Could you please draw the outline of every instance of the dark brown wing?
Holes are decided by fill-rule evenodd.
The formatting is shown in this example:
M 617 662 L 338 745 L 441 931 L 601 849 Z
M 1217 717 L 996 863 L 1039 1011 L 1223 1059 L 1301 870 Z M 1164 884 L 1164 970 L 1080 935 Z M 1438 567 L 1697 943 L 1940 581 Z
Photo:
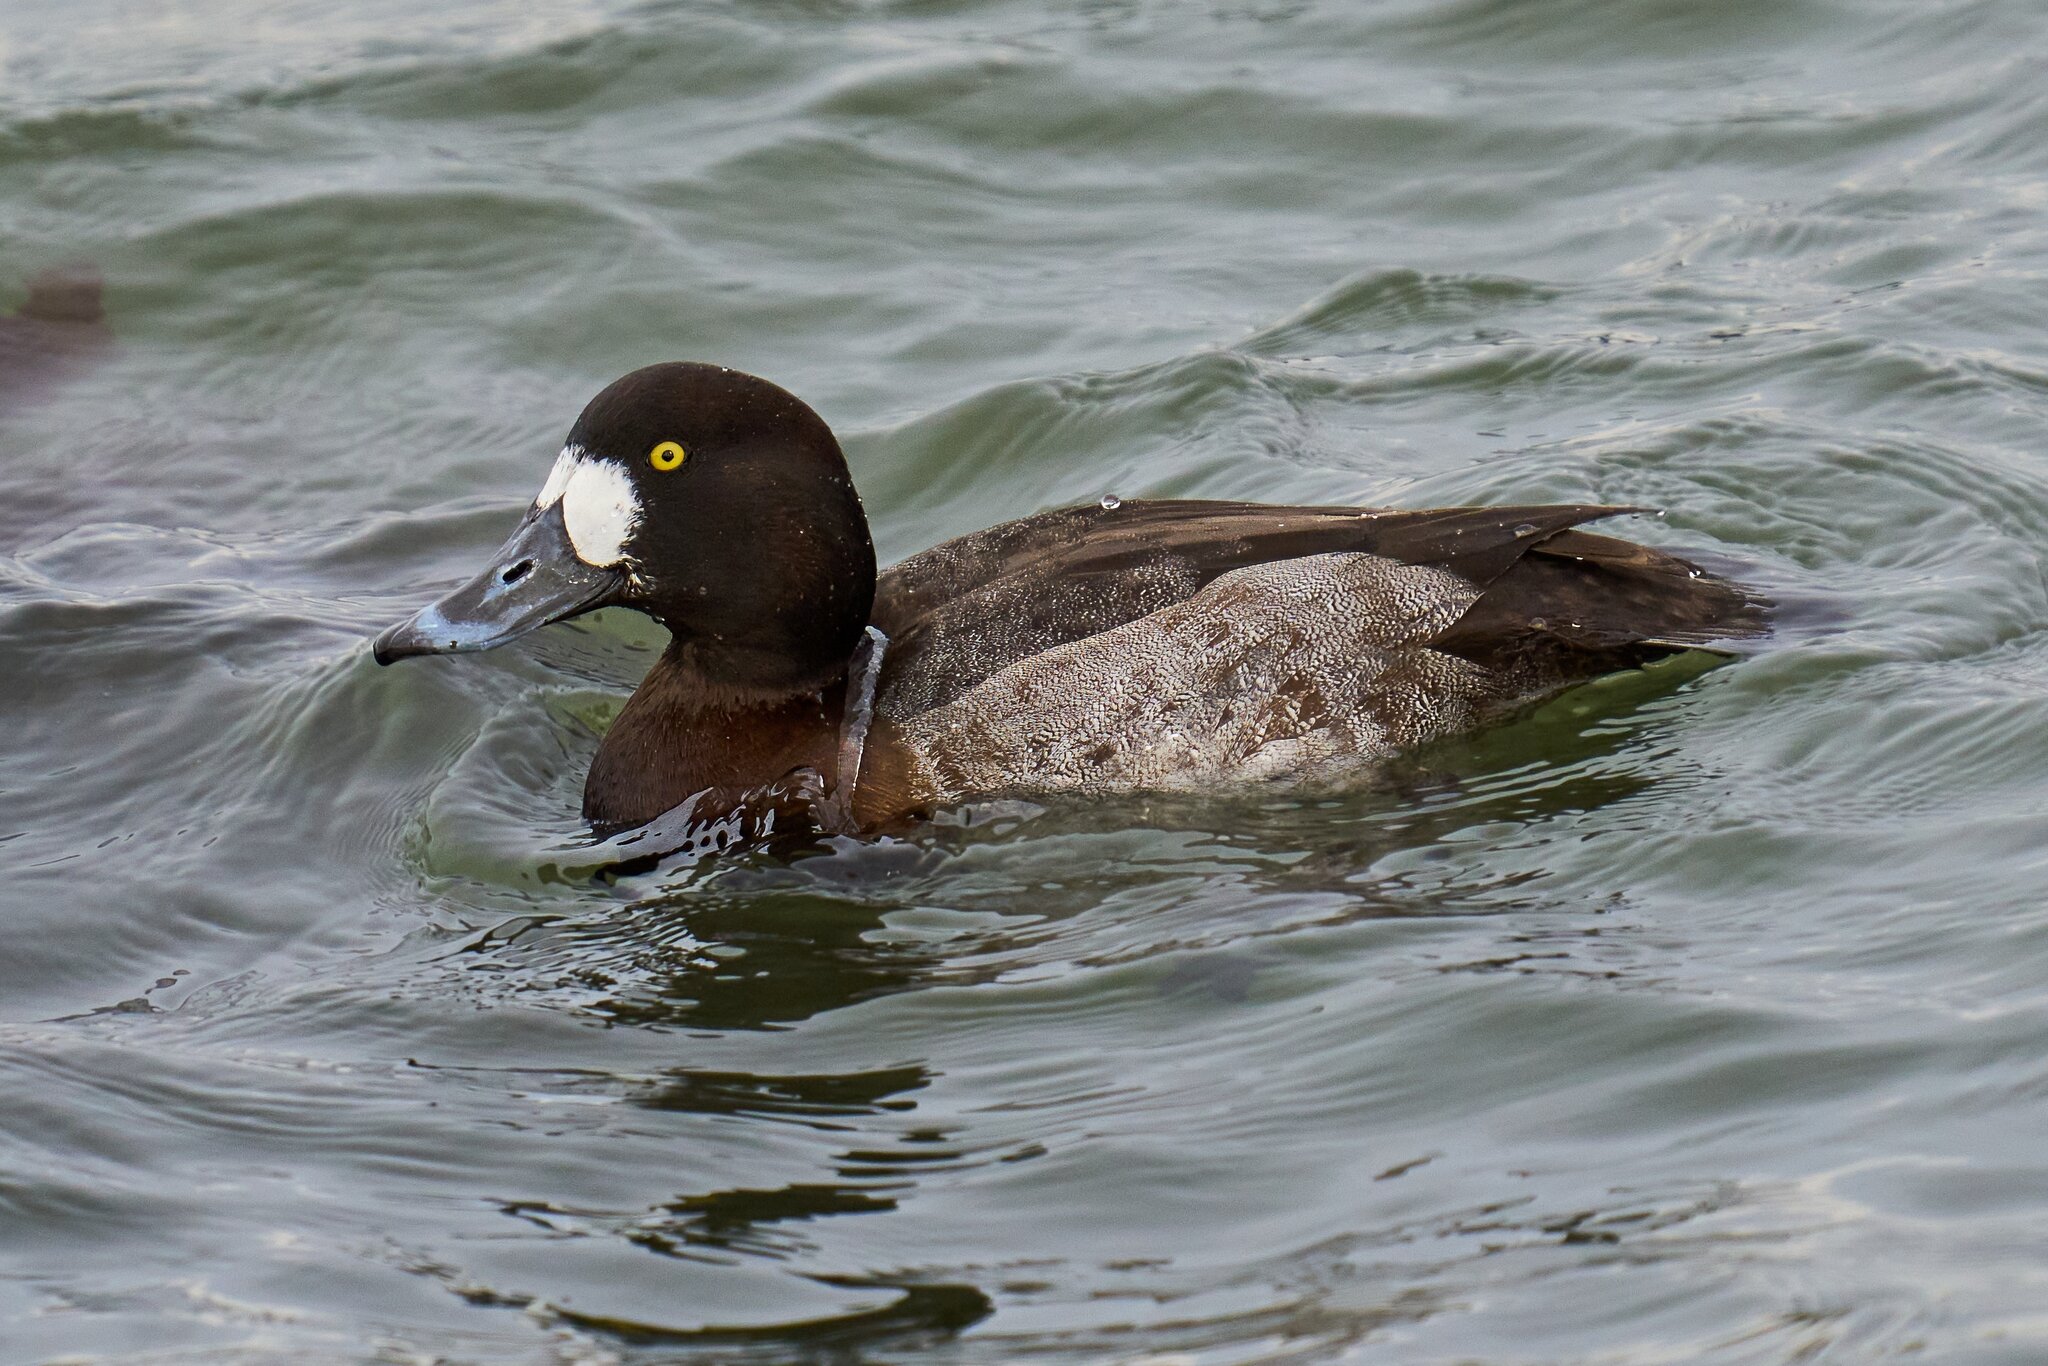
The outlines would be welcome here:
M 1664 656 L 1727 641 L 1769 634 L 1768 603 L 1745 589 L 1674 556 L 1641 545 L 1577 530 L 1564 530 L 1540 542 L 1495 581 L 1461 619 L 1431 644 L 1438 650 L 1463 657 L 1508 676 L 1519 689 L 1528 691 L 1642 665 Z
M 890 637 L 878 703 L 883 715 L 910 716 L 943 704 L 1002 668 L 1065 642 L 1096 634 L 1190 597 L 1220 575 L 1247 564 L 1353 550 L 1448 570 L 1481 587 L 1503 582 L 1514 590 L 1490 607 L 1488 593 L 1442 648 L 1482 662 L 1554 669 L 1556 650 L 1517 613 L 1580 623 L 1576 630 L 1607 651 L 1654 634 L 1672 641 L 1642 658 L 1668 652 L 1682 640 L 1738 633 L 1744 597 L 1680 561 L 1618 541 L 1571 531 L 1575 524 L 1631 509 L 1592 505 L 1438 509 L 1410 511 L 1161 500 L 1054 510 L 993 527 L 919 553 L 883 573 L 878 588 L 873 622 Z M 1619 617 L 1576 609 L 1612 591 L 1620 593 Z M 1700 601 L 1648 611 L 1653 600 L 1676 589 Z M 1538 547 L 1549 552 L 1533 575 L 1516 572 Z M 1583 676 L 1643 661 L 1632 655 L 1623 663 L 1582 670 Z M 1638 620 L 1656 625 L 1651 633 L 1635 629 Z

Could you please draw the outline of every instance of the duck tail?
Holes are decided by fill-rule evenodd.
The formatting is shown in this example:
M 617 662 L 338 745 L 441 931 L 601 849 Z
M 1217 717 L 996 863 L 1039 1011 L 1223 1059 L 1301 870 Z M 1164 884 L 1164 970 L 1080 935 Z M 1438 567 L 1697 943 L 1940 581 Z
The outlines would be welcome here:
M 1433 648 L 1535 684 L 1563 682 L 1636 667 L 1673 654 L 1701 648 L 1727 654 L 1730 643 L 1769 635 L 1771 602 L 1746 587 L 1666 552 L 1572 528 L 1545 537 L 1487 586 L 1470 610 L 1432 643 Z

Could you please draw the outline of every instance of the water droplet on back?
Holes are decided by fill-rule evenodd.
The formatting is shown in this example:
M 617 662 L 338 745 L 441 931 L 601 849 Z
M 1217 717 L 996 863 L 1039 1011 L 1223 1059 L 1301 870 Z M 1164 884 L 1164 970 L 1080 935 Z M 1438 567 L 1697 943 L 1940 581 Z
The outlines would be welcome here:
M 1121 500 L 1115 494 L 1104 494 L 1101 498 L 1099 504 L 1102 509 L 1112 511 L 1116 510 L 1121 507 Z
M 1535 524 L 1526 522 L 1516 525 L 1513 529 L 1513 534 L 1518 537 L 1525 537 L 1533 534 L 1539 529 Z

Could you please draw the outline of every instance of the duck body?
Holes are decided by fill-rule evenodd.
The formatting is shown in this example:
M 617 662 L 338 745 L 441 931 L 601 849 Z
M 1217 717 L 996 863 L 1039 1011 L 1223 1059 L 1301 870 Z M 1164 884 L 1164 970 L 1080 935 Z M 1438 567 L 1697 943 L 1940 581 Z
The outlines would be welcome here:
M 1699 646 L 1766 632 L 1763 604 L 1735 585 L 1657 550 L 1578 529 L 1582 523 L 1633 509 L 1590 505 L 1388 510 L 1197 501 L 1126 501 L 1051 510 L 945 542 L 876 574 L 865 521 L 835 441 L 814 413 L 768 382 L 707 366 L 669 365 L 633 372 L 586 408 L 545 490 L 489 571 L 378 639 L 378 659 L 490 647 L 545 622 L 617 602 L 642 608 L 671 628 L 671 642 L 603 739 L 585 784 L 584 815 L 602 831 L 636 826 L 687 805 L 701 819 L 753 805 L 800 806 L 813 825 L 869 833 L 971 798 L 1199 791 L 1277 781 L 1325 788 L 1359 782 L 1387 758 L 1588 679 Z

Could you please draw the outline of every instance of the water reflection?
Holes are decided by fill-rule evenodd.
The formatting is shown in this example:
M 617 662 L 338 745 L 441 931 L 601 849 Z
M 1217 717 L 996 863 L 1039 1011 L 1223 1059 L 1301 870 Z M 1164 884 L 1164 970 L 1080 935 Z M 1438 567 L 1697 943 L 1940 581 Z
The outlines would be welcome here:
M 628 1206 L 558 1194 L 494 1202 L 511 1229 L 477 1228 L 460 1246 L 459 1257 L 415 1256 L 404 1264 L 476 1308 L 519 1310 L 532 1319 L 585 1331 L 607 1346 L 650 1349 L 658 1360 L 783 1361 L 825 1352 L 840 1360 L 866 1360 L 866 1353 L 937 1342 L 992 1312 L 990 1296 L 961 1276 L 850 1268 L 826 1249 L 820 1226 L 845 1217 L 892 1213 L 919 1180 L 945 1170 L 1034 1156 L 1034 1144 L 998 1148 L 954 1142 L 940 1125 L 901 1126 L 938 1077 L 924 1066 L 782 1074 L 681 1066 L 647 1077 L 515 1069 L 503 1073 L 521 1094 L 583 1101 L 581 1112 L 600 1115 L 608 1098 L 648 1117 L 604 1132 L 654 1139 L 672 1158 L 663 1171 L 702 1169 L 712 1180 Z M 422 1068 L 486 1087 L 500 1068 Z M 734 1145 L 735 1122 L 771 1126 Z M 554 1130 L 552 1143 L 577 1142 L 569 1131 Z M 607 1161 L 608 1147 L 590 1149 L 592 1160 Z M 794 1179 L 763 1181 L 795 1166 Z
M 1260 1010 L 1287 979 L 1285 936 L 1371 918 L 1469 916 L 1554 900 L 1555 841 L 1579 841 L 1583 815 L 1640 801 L 1661 787 L 1699 782 L 1664 734 L 1687 709 L 1664 704 L 1711 660 L 1582 689 L 1497 730 L 1431 749 L 1391 771 L 1385 790 L 1337 796 L 1048 806 L 993 804 L 948 815 L 904 841 L 819 841 L 791 854 L 747 850 L 604 880 L 564 866 L 522 891 L 533 907 L 472 934 L 438 960 L 477 990 L 645 1031 L 711 1037 L 786 1031 L 848 1008 L 936 985 L 1067 980 L 1101 967 L 1174 954 L 1165 969 L 1131 980 L 1161 1015 Z M 593 1304 L 571 1274 L 479 1261 L 457 1292 L 542 1315 L 658 1361 L 869 1360 L 944 1341 L 1005 1305 L 1057 1304 L 1071 1327 L 1052 1341 L 1019 1332 L 993 1348 L 1093 1360 L 1131 1352 L 1198 1352 L 1265 1336 L 1308 1359 L 1458 1311 L 1502 1255 L 1639 1256 L 1639 1242 L 1696 1216 L 1692 1209 L 1576 1199 L 1551 1205 L 1529 1183 L 1453 1169 L 1430 1151 L 1390 1152 L 1373 1167 L 1394 1197 L 1367 1206 L 1405 1210 L 1398 1227 L 1245 1267 L 1227 1288 L 1194 1263 L 1099 1264 L 1080 1248 L 1029 1265 L 867 1264 L 846 1254 L 943 1207 L 964 1174 L 980 1170 L 1007 1186 L 1005 1167 L 1072 1150 L 1063 1123 L 1102 1097 L 1100 1077 L 1079 1075 L 1001 1111 L 959 1112 L 935 1062 L 795 1071 L 690 1065 L 553 1087 L 597 1091 L 662 1123 L 625 1129 L 673 1136 L 678 1160 L 607 1201 L 527 1200 L 498 1207 L 534 1238 L 603 1267 L 620 1257 L 652 1286 L 695 1286 L 667 1317 L 648 1295 Z M 1516 924 L 1421 965 L 1426 974 L 1576 971 L 1600 928 L 1575 917 L 1560 925 Z M 766 1276 L 790 1286 L 788 1311 L 762 1323 L 726 1311 L 725 1286 Z M 505 886 L 476 882 L 482 905 L 500 905 Z
M 935 1346 L 994 1312 L 990 1298 L 972 1285 L 884 1281 L 861 1278 L 818 1278 L 819 1283 L 847 1290 L 887 1290 L 900 1292 L 895 1302 L 876 1309 L 776 1327 L 675 1330 L 558 1309 L 553 1312 L 565 1322 L 600 1331 L 616 1341 L 665 1348 L 655 1360 L 673 1361 L 788 1363 L 793 1360 L 821 1360 L 854 1364 L 885 1359 L 871 1353 L 908 1351 Z
M 675 1219 L 661 1227 L 641 1227 L 628 1236 L 639 1245 L 667 1255 L 684 1256 L 696 1249 L 710 1249 L 780 1259 L 792 1258 L 816 1250 L 816 1243 L 775 1226 L 840 1215 L 888 1212 L 898 1207 L 896 1199 L 839 1186 L 819 1184 L 795 1184 L 776 1189 L 738 1189 L 682 1197 L 663 1207 Z
M 517 989 L 548 991 L 617 1024 L 705 1030 L 779 1029 L 858 1002 L 939 982 L 976 980 L 979 974 L 948 965 L 944 945 L 920 946 L 881 935 L 888 906 L 853 903 L 821 893 L 749 894 L 721 888 L 699 888 L 671 899 L 635 903 L 603 917 L 578 919 L 521 917 L 511 933 L 502 924 L 469 940 L 450 960 L 471 973 L 488 974 Z
M 828 1161 L 838 1182 L 799 1181 L 772 1188 L 740 1187 L 679 1194 L 620 1231 L 633 1244 L 669 1256 L 704 1258 L 709 1254 L 740 1254 L 786 1261 L 817 1250 L 799 1227 L 823 1218 L 894 1211 L 898 1196 L 910 1189 L 915 1162 L 898 1161 L 904 1154 L 863 1146 L 842 1150 Z M 681 1068 L 626 1097 L 632 1105 L 663 1112 L 736 1117 L 793 1123 L 819 1132 L 858 1134 L 862 1118 L 914 1110 L 910 1095 L 931 1085 L 934 1076 L 918 1065 L 872 1071 L 784 1076 Z M 961 1154 L 916 1152 L 915 1159 L 943 1161 Z
M 631 1104 L 654 1110 L 780 1121 L 850 1138 L 826 1161 L 835 1180 L 798 1181 L 772 1187 L 734 1187 L 679 1194 L 619 1231 L 631 1244 L 665 1256 L 719 1262 L 742 1256 L 799 1264 L 820 1250 L 809 1229 L 821 1220 L 894 1211 L 924 1173 L 1036 1156 L 1035 1143 L 992 1153 L 949 1141 L 946 1130 L 926 1126 L 896 1133 L 892 1144 L 861 1136 L 860 1119 L 915 1110 L 914 1094 L 931 1086 L 936 1077 L 921 1066 L 784 1076 L 680 1068 L 628 1097 Z M 811 1277 L 843 1289 L 893 1289 L 902 1297 L 882 1308 L 807 1323 L 759 1330 L 701 1330 L 683 1335 L 613 1322 L 578 1320 L 630 1340 L 690 1343 L 708 1348 L 748 1349 L 771 1359 L 777 1351 L 894 1347 L 935 1341 L 983 1318 L 994 1308 L 988 1296 L 972 1285 L 836 1276 Z
M 828 1129 L 844 1128 L 839 1119 L 888 1111 L 907 1111 L 915 1108 L 907 1094 L 926 1088 L 933 1078 L 923 1067 L 907 1066 L 867 1072 L 778 1076 L 736 1072 L 677 1069 L 652 1088 L 631 1095 L 632 1103 L 650 1109 L 705 1114 L 755 1116 L 797 1121 Z
M 1093 1286 L 1089 1308 L 1056 1333 L 983 1331 L 975 1339 L 996 1359 L 1019 1357 L 1072 1361 L 1198 1359 L 1213 1351 L 1232 1361 L 1256 1344 L 1256 1361 L 1309 1366 L 1370 1345 L 1389 1350 L 1401 1328 L 1480 1314 L 1502 1317 L 1550 1312 L 1552 1299 L 1570 1279 L 1607 1277 L 1621 1266 L 1682 1268 L 1706 1246 L 1724 1245 L 1757 1260 L 1813 1227 L 1811 1214 L 1780 1190 L 1715 1180 L 1655 1191 L 1610 1189 L 1589 1203 L 1554 1205 L 1528 1188 L 1541 1183 L 1527 1171 L 1507 1174 L 1523 1191 L 1476 1203 L 1443 1184 L 1434 1192 L 1433 1209 L 1248 1261 L 1221 1284 L 1195 1259 L 1160 1258 L 1094 1267 L 1063 1264 L 1042 1269 L 1037 1283 L 1006 1285 L 1020 1301 L 1057 1303 L 1084 1284 Z M 1738 1326 L 1709 1321 L 1700 1348 L 1741 1336 Z M 1466 1173 L 1468 1187 L 1497 1183 Z M 1689 1299 L 1682 1285 L 1672 1286 L 1675 1300 Z

